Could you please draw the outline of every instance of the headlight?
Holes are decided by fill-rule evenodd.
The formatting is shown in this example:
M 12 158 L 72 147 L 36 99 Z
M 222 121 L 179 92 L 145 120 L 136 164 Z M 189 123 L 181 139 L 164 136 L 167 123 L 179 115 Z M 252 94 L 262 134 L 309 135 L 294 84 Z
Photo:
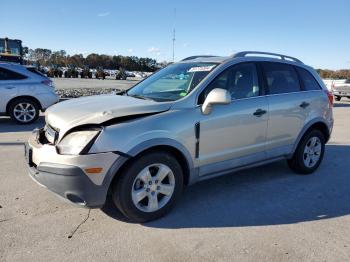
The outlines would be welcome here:
M 81 153 L 98 134 L 101 130 L 91 130 L 87 131 L 81 131 L 73 132 L 64 137 L 62 141 L 61 140 L 57 147 L 60 154 L 75 155 L 77 155 Z

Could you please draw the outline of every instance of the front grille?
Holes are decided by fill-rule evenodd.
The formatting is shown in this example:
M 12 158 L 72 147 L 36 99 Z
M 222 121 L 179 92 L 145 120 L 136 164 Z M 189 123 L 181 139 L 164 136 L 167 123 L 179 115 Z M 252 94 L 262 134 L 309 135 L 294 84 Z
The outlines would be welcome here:
M 58 137 L 58 133 L 54 128 L 47 124 L 45 127 L 45 136 L 48 142 L 52 144 L 56 144 L 54 143 L 56 142 Z

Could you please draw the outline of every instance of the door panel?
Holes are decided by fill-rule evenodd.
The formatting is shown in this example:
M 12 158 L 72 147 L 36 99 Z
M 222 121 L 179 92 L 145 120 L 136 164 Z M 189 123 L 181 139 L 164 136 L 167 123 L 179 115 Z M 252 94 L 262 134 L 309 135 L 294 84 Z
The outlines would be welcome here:
M 267 137 L 267 144 L 266 149 L 268 153 L 268 157 L 274 157 L 282 155 L 289 154 L 298 135 L 303 127 L 309 111 L 310 109 L 301 107 L 301 104 L 309 100 L 307 96 L 305 96 L 304 92 L 297 92 L 295 93 L 290 93 L 267 96 L 269 107 L 269 117 Z
M 269 115 L 267 137 L 267 144 L 266 148 L 268 157 L 271 158 L 289 154 L 297 137 L 304 125 L 305 119 L 307 118 L 310 107 L 310 101 L 301 88 L 301 83 L 296 70 L 293 66 L 284 63 L 270 62 L 263 62 L 262 65 L 263 70 L 267 87 L 268 97 Z
M 265 149 L 268 113 L 258 116 L 254 115 L 257 109 L 268 110 L 266 97 L 260 96 L 258 97 L 234 100 L 228 105 L 220 105 L 214 106 L 210 115 L 201 115 L 200 128 L 199 161 L 201 166 L 209 165 L 215 163 L 229 160 L 253 155 L 257 156 L 247 162 L 253 162 L 261 160 L 265 157 Z M 219 171 L 238 166 L 240 166 L 240 163 L 234 162 L 226 162 L 226 164 L 216 165 L 215 171 Z M 204 168 L 201 168 L 199 174 L 204 175 Z M 242 164 L 250 164 L 246 162 Z
M 0 112 L 4 113 L 6 110 L 6 106 L 9 101 L 14 97 L 16 96 L 18 92 L 18 88 L 15 85 L 14 81 L 0 80 Z
M 208 115 L 201 114 L 200 119 L 199 160 L 199 171 L 200 175 L 206 175 L 211 173 L 218 172 L 245 165 L 265 159 L 265 148 L 267 128 L 268 112 L 268 106 L 266 97 L 262 96 L 262 90 L 261 79 L 259 79 L 256 64 L 251 62 L 246 62 L 233 65 L 219 74 L 206 88 L 200 95 L 200 100 L 203 101 L 208 93 L 215 88 L 221 88 L 225 89 L 230 93 L 232 100 L 230 104 L 226 105 L 214 105 L 212 112 Z

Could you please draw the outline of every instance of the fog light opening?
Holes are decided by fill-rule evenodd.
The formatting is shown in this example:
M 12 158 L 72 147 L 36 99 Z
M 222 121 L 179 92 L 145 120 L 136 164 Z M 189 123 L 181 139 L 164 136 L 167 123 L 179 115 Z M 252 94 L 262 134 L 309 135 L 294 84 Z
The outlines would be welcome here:
M 82 205 L 80 206 L 85 206 L 86 204 L 85 200 L 84 200 L 80 197 L 74 194 L 69 193 L 69 194 L 66 195 L 67 199 L 75 204 Z

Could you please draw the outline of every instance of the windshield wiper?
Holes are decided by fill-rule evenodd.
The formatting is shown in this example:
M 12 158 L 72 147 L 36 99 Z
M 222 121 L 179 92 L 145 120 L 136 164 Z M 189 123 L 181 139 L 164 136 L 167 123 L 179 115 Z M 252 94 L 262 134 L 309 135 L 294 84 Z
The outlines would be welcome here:
M 154 101 L 154 99 L 152 99 L 152 98 L 139 95 L 130 95 L 126 93 L 128 97 L 129 96 L 136 98 L 145 100 L 149 100 Z

